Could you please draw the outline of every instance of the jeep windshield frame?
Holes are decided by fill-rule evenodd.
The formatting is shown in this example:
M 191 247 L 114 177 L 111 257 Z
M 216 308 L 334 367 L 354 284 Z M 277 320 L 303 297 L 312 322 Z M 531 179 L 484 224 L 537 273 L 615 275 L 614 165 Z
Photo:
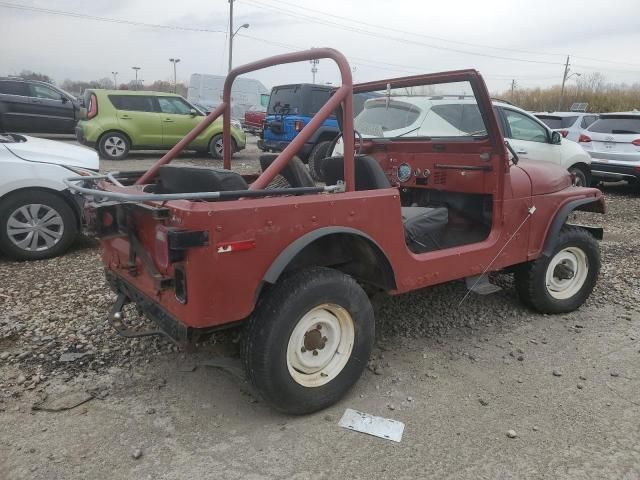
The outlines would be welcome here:
M 329 59 L 334 61 L 338 67 L 341 77 L 341 84 L 295 138 L 259 176 L 249 187 L 249 190 L 263 190 L 279 173 L 310 138 L 326 119 L 332 116 L 339 106 L 342 115 L 345 150 L 344 171 L 345 191 L 355 191 L 354 141 L 353 124 L 353 88 L 351 68 L 346 58 L 338 50 L 327 48 L 314 49 L 274 56 L 235 68 L 229 72 L 224 84 L 222 103 L 207 115 L 200 123 L 138 179 L 134 184 L 141 185 L 151 182 L 161 166 L 169 163 L 174 159 L 201 133 L 222 114 L 223 120 L 223 168 L 231 171 L 231 127 L 230 123 L 231 105 L 231 89 L 236 78 L 241 75 L 273 66 L 319 59 Z

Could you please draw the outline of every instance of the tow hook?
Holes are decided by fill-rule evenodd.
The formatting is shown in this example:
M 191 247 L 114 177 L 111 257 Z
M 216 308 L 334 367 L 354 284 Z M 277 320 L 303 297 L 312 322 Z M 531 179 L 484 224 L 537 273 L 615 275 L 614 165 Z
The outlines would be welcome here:
M 108 317 L 108 321 L 118 334 L 124 337 L 131 338 L 159 335 L 166 335 L 162 330 L 153 330 L 152 329 L 142 330 L 133 329 L 125 324 L 125 313 L 123 310 L 124 306 L 131 302 L 125 294 L 120 293 L 111 309 Z

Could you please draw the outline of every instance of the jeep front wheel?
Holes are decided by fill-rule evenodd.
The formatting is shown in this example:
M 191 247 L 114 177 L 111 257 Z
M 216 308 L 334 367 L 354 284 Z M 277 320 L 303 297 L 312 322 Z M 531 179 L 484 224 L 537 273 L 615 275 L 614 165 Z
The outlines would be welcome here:
M 264 293 L 247 327 L 243 352 L 244 362 L 248 378 L 267 403 L 282 412 L 290 414 L 307 414 L 329 406 L 341 398 L 357 381 L 368 361 L 375 337 L 375 324 L 372 306 L 365 292 L 353 278 L 336 270 L 317 267 L 290 274 Z
M 563 313 L 572 311 L 580 307 L 586 300 L 594 288 L 600 269 L 600 256 L 599 245 L 593 236 L 583 229 L 565 225 L 560 232 L 558 240 L 552 253 L 548 256 L 542 256 L 535 260 L 521 266 L 516 272 L 515 278 L 518 294 L 524 303 L 543 313 Z

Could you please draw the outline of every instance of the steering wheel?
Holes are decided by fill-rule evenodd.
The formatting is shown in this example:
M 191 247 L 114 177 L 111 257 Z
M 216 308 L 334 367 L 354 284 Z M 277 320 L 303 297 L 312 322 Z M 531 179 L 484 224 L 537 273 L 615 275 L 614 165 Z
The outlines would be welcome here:
M 356 155 L 360 155 L 362 151 L 363 147 L 363 138 L 360 132 L 354 129 L 354 136 L 358 138 L 358 146 L 357 150 Z M 338 141 L 344 136 L 342 130 L 332 141 L 329 147 L 328 152 L 330 156 L 332 154 Z M 344 151 L 343 154 L 344 156 Z

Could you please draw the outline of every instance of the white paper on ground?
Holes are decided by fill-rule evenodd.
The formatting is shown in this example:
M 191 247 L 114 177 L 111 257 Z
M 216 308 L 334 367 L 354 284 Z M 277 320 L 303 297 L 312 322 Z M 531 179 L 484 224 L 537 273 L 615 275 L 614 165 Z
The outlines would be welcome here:
M 397 442 L 401 441 L 405 425 L 401 422 L 372 415 L 351 409 L 347 409 L 339 422 L 339 426 L 352 430 L 389 440 Z

